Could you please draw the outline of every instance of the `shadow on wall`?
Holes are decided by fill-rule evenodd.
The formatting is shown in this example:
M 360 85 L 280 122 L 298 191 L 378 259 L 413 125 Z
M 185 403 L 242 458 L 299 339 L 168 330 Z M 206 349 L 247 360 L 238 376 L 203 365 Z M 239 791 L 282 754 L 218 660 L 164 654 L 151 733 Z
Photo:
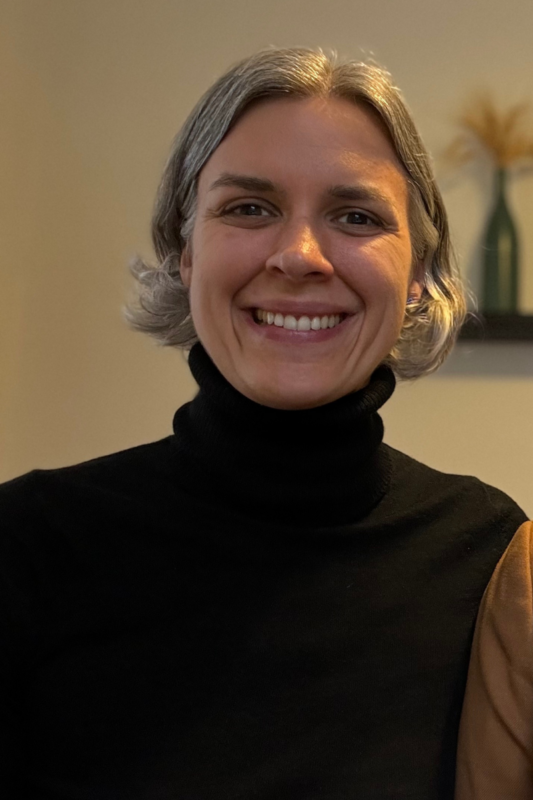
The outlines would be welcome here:
M 435 378 L 459 375 L 464 375 L 470 377 L 478 377 L 489 376 L 493 378 L 523 377 L 533 379 L 533 342 L 522 343 L 510 342 L 505 343 L 459 342 L 452 353 L 444 364 L 435 374 Z

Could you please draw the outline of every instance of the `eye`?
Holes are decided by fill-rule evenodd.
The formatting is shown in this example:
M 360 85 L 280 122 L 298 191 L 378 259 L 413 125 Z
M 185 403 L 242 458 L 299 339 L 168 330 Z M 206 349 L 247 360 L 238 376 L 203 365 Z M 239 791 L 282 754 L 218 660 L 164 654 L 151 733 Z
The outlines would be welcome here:
M 337 221 L 348 226 L 365 228 L 372 227 L 380 227 L 381 225 L 380 221 L 375 217 L 361 211 L 354 210 L 348 211 L 336 217 Z
M 223 210 L 222 214 L 226 216 L 247 217 L 254 217 L 258 218 L 271 216 L 271 212 L 267 209 L 257 203 L 241 203 L 238 205 L 230 207 Z

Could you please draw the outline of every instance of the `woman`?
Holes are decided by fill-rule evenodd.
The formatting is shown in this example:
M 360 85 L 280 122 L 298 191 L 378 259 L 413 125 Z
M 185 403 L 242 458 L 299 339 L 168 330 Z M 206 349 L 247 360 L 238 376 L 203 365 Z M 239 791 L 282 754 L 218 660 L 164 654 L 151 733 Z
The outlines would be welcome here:
M 424 149 L 401 96 L 383 71 L 365 64 L 336 65 L 319 51 L 270 49 L 239 63 L 211 87 L 191 114 L 175 143 L 161 183 L 153 224 L 158 266 L 133 268 L 141 286 L 139 306 L 126 312 L 130 323 L 168 345 L 190 349 L 189 365 L 200 388 L 196 398 L 176 412 L 172 437 L 60 470 L 35 470 L 0 488 L 6 554 L 4 560 L 6 689 L 4 795 L 38 798 L 277 798 L 450 799 L 453 795 L 457 735 L 473 626 L 482 595 L 501 554 L 526 516 L 509 497 L 473 478 L 441 474 L 386 446 L 378 410 L 394 391 L 395 377 L 413 378 L 437 368 L 450 350 L 464 315 L 464 296 L 451 257 L 446 216 Z

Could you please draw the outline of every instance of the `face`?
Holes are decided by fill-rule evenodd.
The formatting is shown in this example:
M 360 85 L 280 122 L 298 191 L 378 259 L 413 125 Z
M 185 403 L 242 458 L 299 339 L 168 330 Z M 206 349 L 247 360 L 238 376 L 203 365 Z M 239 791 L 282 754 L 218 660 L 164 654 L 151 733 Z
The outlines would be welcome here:
M 189 289 L 192 318 L 200 341 L 224 377 L 241 393 L 260 404 L 281 409 L 306 409 L 326 404 L 365 386 L 371 374 L 393 348 L 401 328 L 408 295 L 420 295 L 420 287 L 413 274 L 406 175 L 381 125 L 370 111 L 343 99 L 269 99 L 249 109 L 214 152 L 199 175 L 197 212 L 193 232 L 181 262 L 181 278 Z

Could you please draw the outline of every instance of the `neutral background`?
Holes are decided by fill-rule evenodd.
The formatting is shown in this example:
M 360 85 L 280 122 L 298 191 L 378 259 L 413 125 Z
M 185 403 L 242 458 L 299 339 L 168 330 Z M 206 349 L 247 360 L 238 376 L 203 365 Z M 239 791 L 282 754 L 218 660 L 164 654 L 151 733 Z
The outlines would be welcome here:
M 125 265 L 136 251 L 150 257 L 149 222 L 154 194 L 171 140 L 197 98 L 230 63 L 269 44 L 333 47 L 344 57 L 372 57 L 387 67 L 403 90 L 436 163 L 462 267 L 475 291 L 479 284 L 479 243 L 490 202 L 490 175 L 477 168 L 456 175 L 441 168 L 439 155 L 454 133 L 453 116 L 474 90 L 489 86 L 502 104 L 533 97 L 533 2 L 523 0 L 296 0 L 0 0 L 0 173 L 0 244 L 0 481 L 34 468 L 66 465 L 169 435 L 174 410 L 193 395 L 195 387 L 181 353 L 156 347 L 148 338 L 128 331 L 119 312 L 132 287 Z M 384 410 L 387 442 L 444 471 L 474 474 L 506 490 L 533 516 L 533 345 L 461 344 L 439 374 L 399 388 Z M 522 312 L 533 313 L 533 174 L 514 179 L 509 192 L 522 243 Z

